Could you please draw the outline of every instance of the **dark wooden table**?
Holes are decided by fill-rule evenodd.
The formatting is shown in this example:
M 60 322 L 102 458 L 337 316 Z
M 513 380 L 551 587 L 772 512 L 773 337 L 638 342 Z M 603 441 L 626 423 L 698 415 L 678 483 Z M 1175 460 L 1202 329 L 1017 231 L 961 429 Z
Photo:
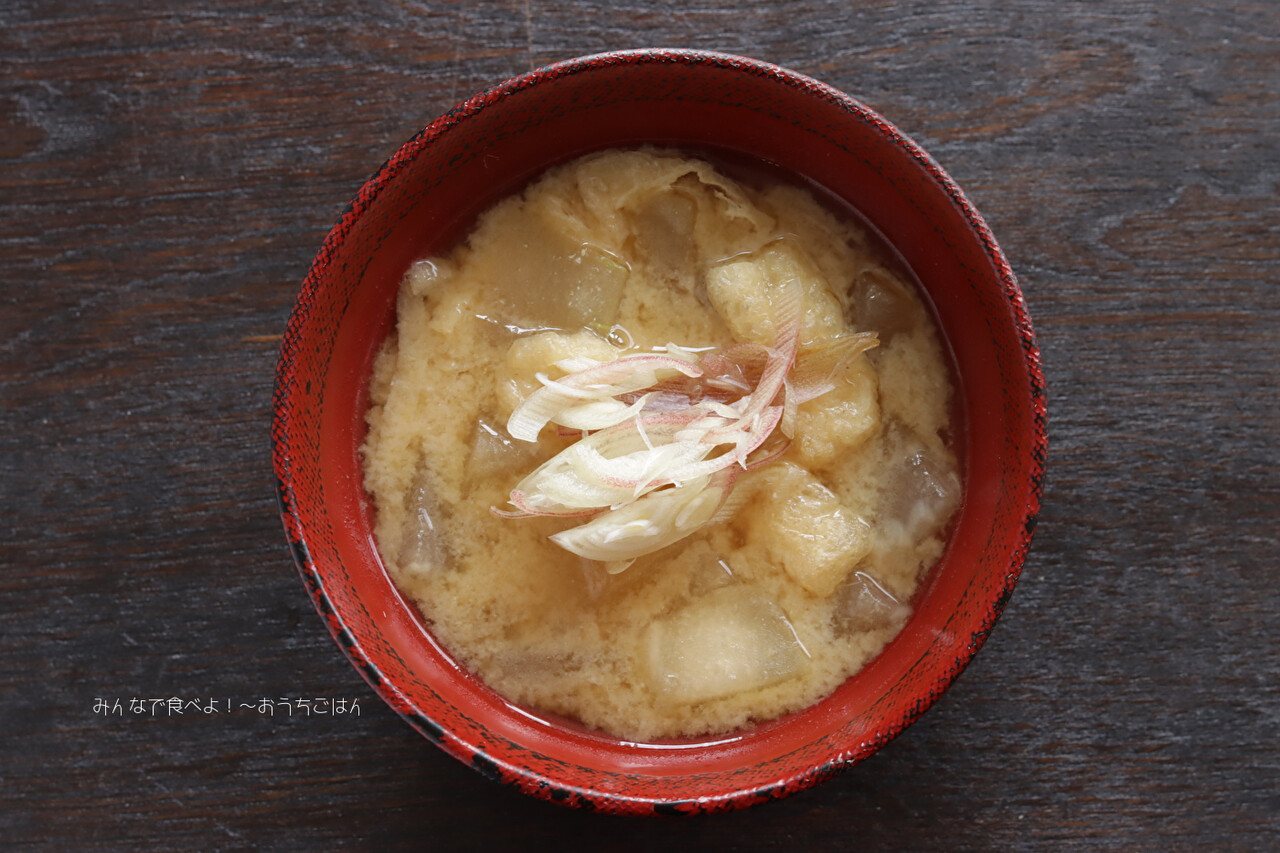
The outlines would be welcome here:
M 503 849 L 563 842 L 585 849 L 965 850 L 1000 849 L 1275 849 L 1280 842 L 1280 649 L 1277 645 L 1280 416 L 1280 6 L 1258 2 L 953 2 L 528 2 L 7 2 L 0 9 L 0 392 L 3 505 L 0 640 L 0 839 L 49 849 L 406 847 Z M 752 811 L 703 819 L 634 821 L 563 810 L 495 785 L 435 749 L 385 707 L 337 651 L 299 583 L 277 518 L 269 464 L 269 404 L 278 342 L 298 284 L 325 233 L 366 175 L 418 128 L 472 92 L 535 66 L 582 53 L 647 45 L 711 48 L 752 55 L 810 74 L 862 98 L 931 150 L 984 212 L 1018 272 L 1037 326 L 1050 389 L 1051 468 L 1041 525 L 1022 582 L 984 651 L 932 711 L 877 756 L 814 790 Z

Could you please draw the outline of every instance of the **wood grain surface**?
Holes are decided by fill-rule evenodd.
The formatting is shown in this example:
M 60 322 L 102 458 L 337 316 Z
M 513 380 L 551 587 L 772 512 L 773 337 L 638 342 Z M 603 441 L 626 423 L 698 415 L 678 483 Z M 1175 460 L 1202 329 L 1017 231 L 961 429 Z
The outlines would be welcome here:
M 484 2 L 7 2 L 0 6 L 0 455 L 5 523 L 0 529 L 0 835 L 7 846 L 61 849 L 523 848 L 845 850 L 1267 850 L 1280 845 L 1279 436 L 1280 394 L 1280 8 L 1274 2 L 972 2 Z M 872 759 L 807 793 L 743 813 L 688 820 L 617 820 L 550 806 L 489 782 L 429 745 L 382 704 L 339 653 L 298 582 L 274 506 L 268 444 L 272 368 L 295 290 L 323 236 L 364 178 L 418 128 L 472 92 L 549 61 L 607 49 L 649 45 L 708 48 L 752 55 L 817 77 L 866 101 L 931 151 L 983 211 L 1019 275 L 1039 334 L 1050 391 L 1051 461 L 1044 513 L 1024 578 L 984 651 L 931 712 Z M 219 702 L 220 713 L 132 712 L 131 698 Z M 301 698 L 356 701 L 360 714 L 302 714 Z M 120 714 L 95 712 L 99 700 L 123 702 Z

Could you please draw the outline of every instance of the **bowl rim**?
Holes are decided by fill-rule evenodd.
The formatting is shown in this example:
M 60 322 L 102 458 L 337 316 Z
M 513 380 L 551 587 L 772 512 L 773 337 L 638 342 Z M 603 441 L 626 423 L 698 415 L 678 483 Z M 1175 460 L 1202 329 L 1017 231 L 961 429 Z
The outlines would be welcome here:
M 737 809 L 805 789 L 861 761 L 898 736 L 940 697 L 984 644 L 1009 599 L 1023 567 L 1041 505 L 1047 449 L 1046 393 L 1039 351 L 1025 301 L 1011 267 L 982 216 L 935 159 L 880 114 L 853 97 L 807 75 L 764 61 L 722 52 L 676 48 L 639 48 L 596 53 L 552 63 L 501 81 L 457 104 L 416 132 L 367 178 L 333 225 L 309 267 L 289 317 L 276 368 L 273 400 L 272 453 L 277 502 L 295 563 L 314 604 L 340 648 L 377 694 L 418 732 L 457 759 L 485 775 L 554 802 L 625 814 L 688 813 Z M 688 797 L 656 798 L 574 785 L 487 753 L 483 744 L 466 743 L 418 709 L 379 668 L 335 606 L 307 545 L 305 526 L 294 501 L 288 435 L 289 370 L 296 337 L 290 334 L 304 322 L 310 297 L 319 286 L 329 259 L 345 241 L 351 225 L 370 207 L 389 181 L 443 134 L 478 113 L 527 88 L 600 68 L 623 64 L 673 64 L 726 66 L 760 75 L 832 103 L 871 125 L 921 165 L 946 192 L 978 239 L 1002 286 L 1004 299 L 1021 339 L 1035 426 L 1029 447 L 1031 481 L 1019 538 L 1003 583 L 976 633 L 947 670 L 940 666 L 935 689 L 906 715 L 890 722 L 872 738 L 826 761 L 796 771 L 770 784 L 717 792 L 691 801 Z

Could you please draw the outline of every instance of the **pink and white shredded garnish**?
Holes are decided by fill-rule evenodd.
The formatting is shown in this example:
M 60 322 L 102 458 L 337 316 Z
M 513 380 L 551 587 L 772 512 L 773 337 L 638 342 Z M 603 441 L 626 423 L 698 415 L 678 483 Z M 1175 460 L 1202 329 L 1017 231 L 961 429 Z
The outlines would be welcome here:
M 574 554 L 604 563 L 610 572 L 623 571 L 637 558 L 683 539 L 709 522 L 721 520 L 739 472 L 766 464 L 785 452 L 794 433 L 797 406 L 834 389 L 837 376 L 858 354 L 878 344 L 874 333 L 843 335 L 808 350 L 797 364 L 802 318 L 798 288 L 783 284 L 774 308 L 775 338 L 772 347 L 747 342 L 701 352 L 670 344 L 656 352 L 624 355 L 607 362 L 572 357 L 554 365 L 568 374 L 556 380 L 538 373 L 541 385 L 514 410 L 506 427 L 513 438 L 532 442 L 551 423 L 563 434 L 581 433 L 583 437 L 527 475 L 509 494 L 513 510 L 492 509 L 505 519 L 539 516 L 590 519 L 550 537 L 553 542 Z M 776 429 L 783 437 L 765 448 Z

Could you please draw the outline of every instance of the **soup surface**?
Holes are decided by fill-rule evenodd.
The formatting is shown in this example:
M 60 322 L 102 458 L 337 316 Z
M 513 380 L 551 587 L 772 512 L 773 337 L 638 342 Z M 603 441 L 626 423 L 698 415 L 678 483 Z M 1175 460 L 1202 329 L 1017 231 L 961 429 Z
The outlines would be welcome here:
M 921 577 L 939 557 L 962 491 L 956 459 L 948 444 L 951 386 L 946 358 L 926 307 L 866 231 L 797 185 L 747 174 L 735 180 L 705 161 L 662 149 L 601 152 L 558 167 L 484 214 L 467 240 L 447 255 L 417 262 L 399 290 L 396 328 L 376 360 L 363 456 L 366 486 L 376 505 L 376 538 L 387 570 L 452 654 L 507 699 L 632 741 L 723 733 L 813 704 L 863 666 L 902 628 Z

